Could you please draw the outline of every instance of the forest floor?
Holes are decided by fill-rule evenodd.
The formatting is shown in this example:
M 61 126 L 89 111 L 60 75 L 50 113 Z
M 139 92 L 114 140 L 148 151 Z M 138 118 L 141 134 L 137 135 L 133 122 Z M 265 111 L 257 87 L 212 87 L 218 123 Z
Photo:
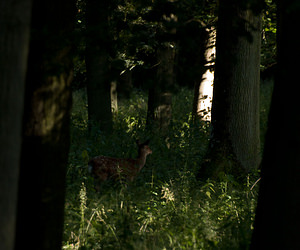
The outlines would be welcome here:
M 87 107 L 86 92 L 82 90 L 74 92 L 71 131 L 71 147 L 69 157 L 69 165 L 67 175 L 67 192 L 65 208 L 65 224 L 63 249 L 228 249 L 248 249 L 251 240 L 258 190 L 258 185 L 253 185 L 258 178 L 258 174 L 252 174 L 241 184 L 236 183 L 233 177 L 229 176 L 218 182 L 212 181 L 200 182 L 196 180 L 196 175 L 206 150 L 209 140 L 209 123 L 193 123 L 191 114 L 193 95 L 192 90 L 182 89 L 174 95 L 173 104 L 173 120 L 166 140 L 158 135 L 152 136 L 145 132 L 147 98 L 144 92 L 135 90 L 130 99 L 120 101 L 118 111 L 114 115 L 114 132 L 108 136 L 95 129 L 91 136 L 87 136 Z M 148 158 L 145 166 L 136 180 L 128 185 L 107 183 L 102 188 L 100 193 L 96 193 L 93 187 L 93 180 L 87 171 L 87 163 L 90 158 L 99 155 L 104 155 L 122 158 L 133 158 L 137 156 L 136 139 L 145 140 L 150 138 L 150 147 L 153 152 Z M 267 116 L 270 102 L 271 88 L 270 84 L 262 84 L 261 91 L 261 128 L 262 140 L 267 127 Z

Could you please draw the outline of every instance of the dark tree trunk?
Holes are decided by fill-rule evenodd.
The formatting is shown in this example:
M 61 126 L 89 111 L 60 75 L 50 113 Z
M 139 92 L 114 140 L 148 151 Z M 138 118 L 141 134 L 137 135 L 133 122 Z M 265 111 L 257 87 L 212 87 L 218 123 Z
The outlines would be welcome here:
M 161 21 L 161 29 L 158 33 L 158 40 L 160 44 L 157 49 L 157 58 L 156 77 L 155 81 L 149 91 L 148 105 L 147 124 L 148 128 L 154 132 L 159 132 L 165 135 L 167 131 L 171 121 L 172 117 L 172 90 L 174 89 L 175 81 L 174 72 L 175 50 L 176 46 L 173 37 L 176 33 L 175 25 L 177 21 L 177 17 L 173 14 L 166 15 L 164 14 Z
M 117 86 L 118 98 L 119 99 L 126 98 L 130 98 L 130 95 L 133 88 L 133 79 L 132 74 L 133 76 L 133 71 L 131 70 L 126 70 L 125 72 L 120 75 Z M 140 85 L 140 82 L 139 83 Z
M 102 130 L 108 132 L 112 131 L 111 93 L 110 84 L 111 80 L 110 73 L 110 64 L 109 59 L 112 46 L 112 39 L 110 35 L 109 24 L 109 10 L 111 3 L 110 1 L 87 0 L 86 5 L 87 32 L 86 55 L 87 81 L 88 109 L 88 113 L 90 124 L 98 126 Z
M 256 250 L 265 249 L 300 249 L 299 231 L 300 215 L 299 217 L 300 205 L 300 137 L 299 94 L 297 90 L 299 79 L 298 81 L 299 60 L 300 56 L 299 49 L 300 40 L 298 35 L 294 33 L 296 27 L 299 27 L 300 8 L 297 0 L 279 0 L 277 5 L 278 15 L 278 65 L 273 94 L 269 118 L 269 123 L 262 163 L 261 183 L 251 248 Z
M 71 0 L 62 1 L 58 0 L 46 1 L 35 0 L 33 3 L 32 28 L 29 52 L 28 67 L 25 89 L 25 96 L 23 126 L 23 137 L 19 186 L 16 249 L 23 249 L 27 247 L 31 249 L 61 249 L 63 227 L 64 201 L 65 195 L 65 178 L 68 158 L 69 142 L 69 123 L 71 104 L 71 90 L 70 86 L 72 77 L 71 37 L 67 36 L 72 32 L 75 12 L 75 2 Z
M 18 180 L 21 146 L 21 134 L 24 94 L 25 78 L 29 40 L 29 34 L 31 10 L 31 0 L 22 0 L 17 2 L 10 0 L 2 0 L 0 4 L 0 29 L 1 33 L 0 38 L 0 143 L 1 147 L 0 154 L 0 240 L 0 249 L 11 250 L 14 248 L 15 228 L 16 221 L 17 201 Z
M 260 162 L 259 112 L 260 49 L 261 11 L 261 0 L 243 2 L 236 0 L 224 1 L 220 1 L 217 34 L 216 68 L 215 73 L 213 98 L 212 113 L 212 136 L 207 157 L 209 159 L 203 166 L 200 173 L 200 177 L 218 177 L 224 173 L 233 174 L 238 177 L 246 172 L 257 168 Z
M 153 131 L 159 131 L 164 135 L 168 129 L 170 122 L 172 118 L 172 90 L 174 83 L 173 72 L 174 66 L 175 50 L 171 47 L 167 47 L 165 48 L 160 48 L 157 53 L 158 59 L 157 73 L 156 80 L 152 87 L 149 91 L 148 108 L 148 113 L 147 122 L 149 126 L 152 126 Z

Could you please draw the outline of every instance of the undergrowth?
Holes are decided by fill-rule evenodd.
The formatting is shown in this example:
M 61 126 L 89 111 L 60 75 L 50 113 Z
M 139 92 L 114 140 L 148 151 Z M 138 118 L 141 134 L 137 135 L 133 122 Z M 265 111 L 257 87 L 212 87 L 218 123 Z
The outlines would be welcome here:
M 72 141 L 69 159 L 69 166 L 67 174 L 67 193 L 65 209 L 65 224 L 63 249 L 227 249 L 248 249 L 251 238 L 257 195 L 257 185 L 253 185 L 258 177 L 250 176 L 245 180 L 243 185 L 237 184 L 231 176 L 227 176 L 223 181 L 219 182 L 210 181 L 200 182 L 196 180 L 196 174 L 209 141 L 209 126 L 205 123 L 193 124 L 191 114 L 187 110 L 191 110 L 192 91 L 183 89 L 174 98 L 173 114 L 174 118 L 167 139 L 162 139 L 159 135 L 153 136 L 145 131 L 147 98 L 143 92 L 135 91 L 130 99 L 120 101 L 119 110 L 114 115 L 114 132 L 110 135 L 106 135 L 95 129 L 91 136 L 87 136 L 87 106 L 85 90 L 74 92 L 74 103 L 72 117 L 71 137 Z M 137 156 L 135 140 L 139 138 L 143 140 L 150 137 L 150 147 L 153 152 L 147 159 L 146 165 L 142 170 L 136 181 L 128 185 L 107 182 L 102 188 L 100 193 L 96 193 L 93 187 L 93 179 L 87 174 L 87 163 L 90 158 L 99 155 L 128 158 Z

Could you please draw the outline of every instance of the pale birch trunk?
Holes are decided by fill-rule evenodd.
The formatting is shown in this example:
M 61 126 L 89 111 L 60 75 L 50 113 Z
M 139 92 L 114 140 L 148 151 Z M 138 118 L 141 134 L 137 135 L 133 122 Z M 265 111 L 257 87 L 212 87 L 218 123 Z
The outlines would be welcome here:
M 194 111 L 194 115 L 198 117 L 204 121 L 211 121 L 211 110 L 213 94 L 214 69 L 215 61 L 215 51 L 216 31 L 214 27 L 211 28 L 206 28 L 207 36 L 208 36 L 205 45 L 204 57 L 205 63 L 204 67 L 205 69 L 200 83 L 196 83 L 195 87 L 194 106 L 195 104 Z

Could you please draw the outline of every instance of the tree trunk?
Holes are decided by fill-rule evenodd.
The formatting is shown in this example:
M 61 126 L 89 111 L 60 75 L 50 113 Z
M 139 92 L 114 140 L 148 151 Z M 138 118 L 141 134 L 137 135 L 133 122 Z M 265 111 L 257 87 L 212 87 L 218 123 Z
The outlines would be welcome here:
M 109 11 L 110 1 L 87 0 L 86 5 L 87 32 L 86 55 L 87 83 L 88 107 L 88 113 L 90 124 L 94 124 L 104 131 L 109 132 L 112 130 L 111 92 L 110 83 L 111 82 L 110 71 L 110 63 L 109 61 L 112 39 L 110 35 L 109 24 Z
M 115 80 L 113 81 L 111 81 L 110 91 L 111 101 L 111 106 L 112 112 L 117 112 L 118 110 L 118 100 L 117 85 L 117 81 Z
M 212 137 L 210 143 L 208 155 L 208 160 L 203 166 L 200 173 L 200 177 L 216 177 L 223 173 L 235 174 L 237 177 L 246 172 L 257 168 L 260 162 L 259 112 L 260 49 L 261 11 L 261 1 L 248 1 L 247 3 L 238 0 L 224 1 L 220 1 L 217 35 L 216 67 L 215 72 L 212 112 Z
M 23 249 L 27 247 L 31 249 L 61 249 L 63 227 L 64 201 L 65 195 L 65 178 L 68 158 L 69 142 L 69 123 L 71 104 L 71 90 L 70 86 L 72 77 L 71 37 L 67 36 L 72 32 L 75 12 L 75 2 L 71 0 L 62 1 L 58 0 L 46 1 L 35 0 L 33 3 L 30 47 L 29 50 L 28 69 L 25 88 L 25 96 L 23 126 L 23 137 L 19 186 L 16 249 Z
M 27 62 L 31 8 L 31 0 L 14 1 L 10 0 L 3 0 L 0 4 L 0 28 L 1 32 L 0 39 L 0 116 L 0 142 L 1 146 L 0 155 L 0 241 L 0 249 L 11 250 L 14 248 L 15 228 L 16 221 L 17 201 L 18 180 L 21 148 L 21 133 L 24 95 L 25 77 Z
M 214 27 L 210 28 L 211 29 L 206 28 L 205 30 L 207 35 L 206 41 L 204 45 L 204 54 L 205 66 L 204 64 L 205 69 L 200 82 L 196 82 L 195 87 L 194 93 L 193 114 L 194 117 L 198 117 L 204 121 L 211 121 L 211 110 L 213 94 L 214 69 L 215 61 L 215 51 L 216 31 Z
M 295 27 L 299 27 L 299 23 L 300 9 L 297 0 L 279 0 L 277 5 L 278 15 L 277 36 L 278 44 L 278 65 L 269 117 L 269 123 L 262 163 L 261 182 L 259 193 L 258 204 L 254 226 L 251 248 L 256 250 L 265 249 L 300 249 L 299 232 L 300 212 L 300 197 L 299 193 L 300 187 L 300 135 L 299 94 L 297 90 L 298 80 L 299 61 L 300 55 L 298 47 L 300 43 L 300 40 L 296 33 L 292 38 L 291 36 L 295 31 Z
M 147 122 L 147 126 L 150 127 L 153 132 L 159 132 L 165 135 L 168 130 L 172 117 L 172 90 L 174 87 L 174 71 L 175 49 L 175 43 L 172 39 L 172 36 L 176 34 L 176 29 L 174 25 L 177 21 L 177 17 L 173 14 L 167 15 L 163 15 L 161 25 L 161 29 L 159 33 L 158 41 L 160 41 L 160 45 L 157 49 L 157 66 L 156 79 L 152 87 L 149 91 L 148 106 Z
M 132 74 L 133 76 L 133 71 L 128 69 L 124 72 L 122 72 L 118 80 L 117 87 L 118 98 L 120 99 L 125 98 L 129 99 L 133 88 L 133 79 Z M 139 83 L 140 85 L 140 82 Z
M 157 77 L 156 81 L 153 85 L 149 92 L 148 109 L 148 115 L 147 119 L 148 125 L 152 124 L 154 130 L 159 131 L 164 135 L 168 129 L 170 122 L 172 118 L 172 94 L 171 90 L 173 86 L 173 75 L 175 52 L 172 47 L 167 47 L 165 48 L 160 48 L 157 53 L 158 59 Z

